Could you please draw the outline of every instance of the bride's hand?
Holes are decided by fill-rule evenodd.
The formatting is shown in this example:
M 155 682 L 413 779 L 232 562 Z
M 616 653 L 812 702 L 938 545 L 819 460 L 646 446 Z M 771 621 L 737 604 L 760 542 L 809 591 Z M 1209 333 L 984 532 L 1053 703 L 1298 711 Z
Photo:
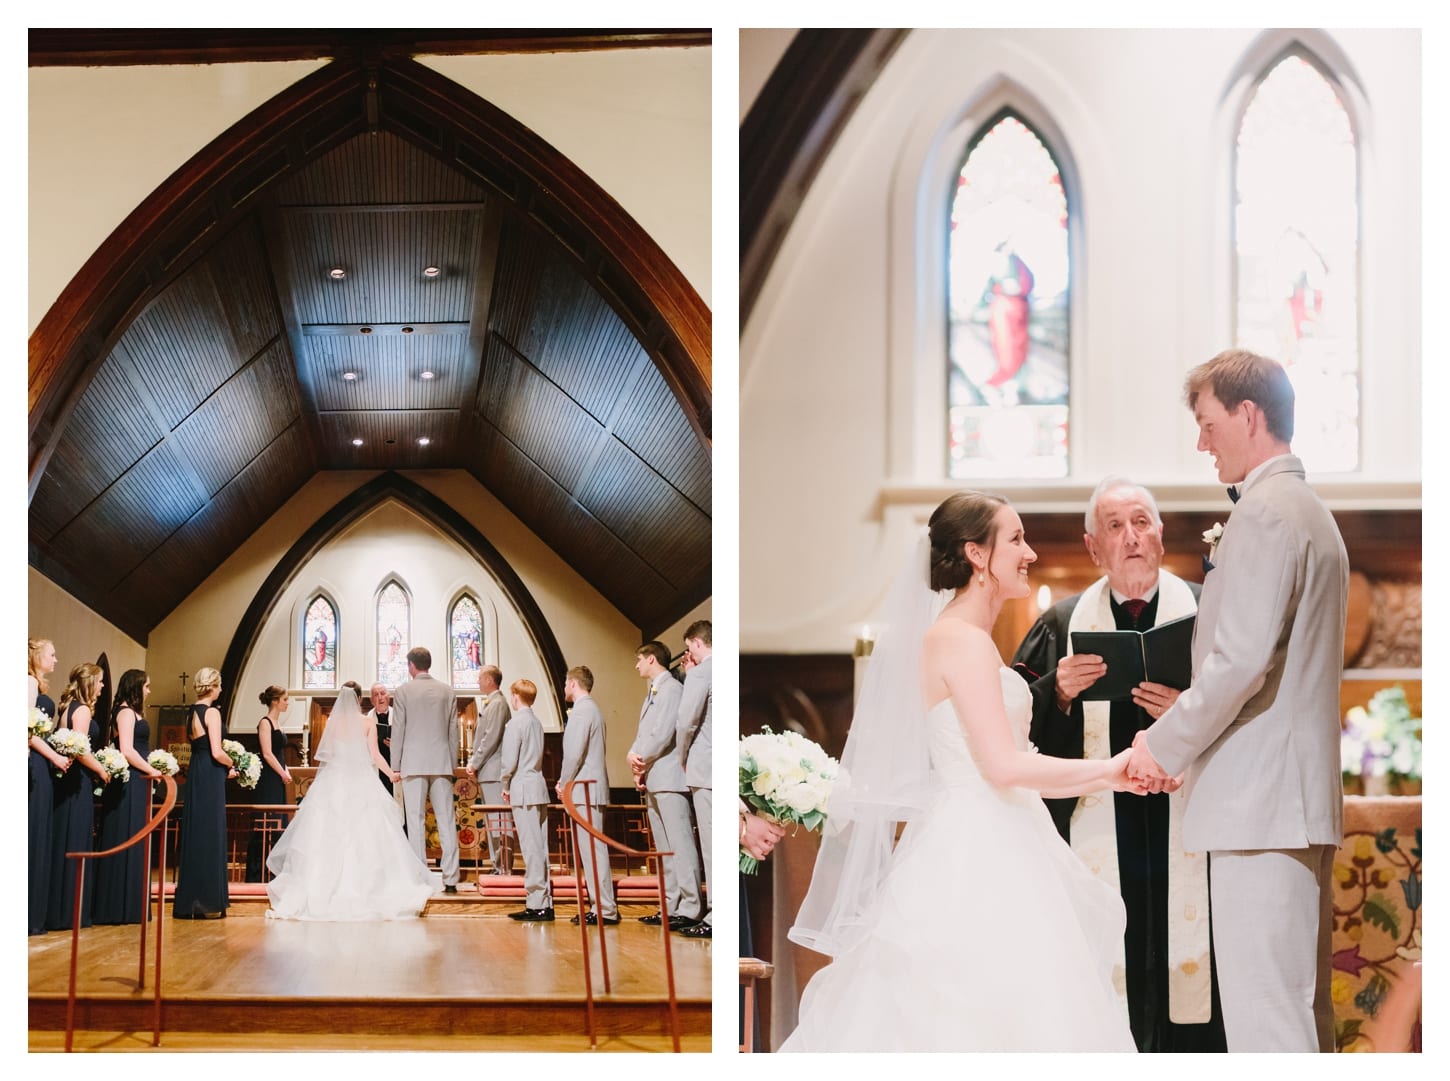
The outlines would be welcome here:
M 1150 788 L 1144 783 L 1131 778 L 1126 770 L 1134 748 L 1130 746 L 1117 754 L 1108 763 L 1109 770 L 1107 780 L 1107 786 L 1114 791 L 1127 792 L 1138 795 L 1149 794 Z

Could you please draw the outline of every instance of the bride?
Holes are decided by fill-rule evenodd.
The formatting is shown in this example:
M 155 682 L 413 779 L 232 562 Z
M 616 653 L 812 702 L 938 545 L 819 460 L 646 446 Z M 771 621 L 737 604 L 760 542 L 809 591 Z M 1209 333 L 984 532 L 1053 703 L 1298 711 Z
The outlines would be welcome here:
M 330 715 L 314 758 L 322 765 L 295 816 L 270 854 L 266 864 L 275 877 L 268 883 L 269 918 L 326 921 L 366 921 L 416 918 L 442 881 L 421 863 L 404 835 L 401 810 L 377 778 L 378 769 L 399 781 L 399 776 L 378 751 L 376 729 L 361 712 L 355 689 L 345 685 Z
M 1125 1006 L 1114 987 L 1114 946 L 1123 936 L 1125 915 L 1118 892 L 1094 877 L 1060 838 L 1040 797 L 1141 790 L 1125 773 L 1130 749 L 1109 760 L 1069 761 L 1038 755 L 1027 741 L 1031 696 L 1026 682 L 1003 663 L 990 633 L 1005 600 L 1028 596 L 1027 567 L 1036 560 L 1017 512 L 1001 497 L 963 491 L 938 506 L 908 568 L 892 588 L 849 734 L 810 888 L 789 938 L 834 959 L 804 989 L 797 1028 L 781 1051 L 878 1051 L 1135 1050 Z M 908 823 L 896 843 L 898 822 Z

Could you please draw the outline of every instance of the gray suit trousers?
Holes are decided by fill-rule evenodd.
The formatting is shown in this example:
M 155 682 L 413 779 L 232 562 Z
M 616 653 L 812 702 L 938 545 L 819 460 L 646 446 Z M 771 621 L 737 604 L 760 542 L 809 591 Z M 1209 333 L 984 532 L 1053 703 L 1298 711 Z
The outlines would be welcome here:
M 440 866 L 445 886 L 458 884 L 459 879 L 460 857 L 457 836 L 453 794 L 453 778 L 449 776 L 418 776 L 404 776 L 402 782 L 405 817 L 408 837 L 421 862 L 426 863 L 425 834 L 425 803 L 431 803 L 439 828 L 441 855 Z
M 485 815 L 485 828 L 489 857 L 492 867 L 503 873 L 511 873 L 512 867 L 502 867 L 500 862 L 503 857 L 503 836 L 507 829 L 507 814 L 490 812 Z M 487 781 L 479 780 L 484 804 L 494 805 L 503 804 L 502 792 L 504 788 L 500 780 Z
M 670 915 L 678 915 L 697 921 L 702 915 L 699 862 L 696 853 L 688 799 L 683 792 L 648 792 L 647 805 L 655 849 L 674 853 L 663 859 L 666 892 Z
M 1211 921 L 1227 1046 L 1230 1052 L 1334 1052 L 1333 1006 L 1330 998 L 1332 915 L 1331 873 L 1336 846 L 1316 845 L 1298 849 L 1210 851 Z
M 547 805 L 512 806 L 512 814 L 525 864 L 526 906 L 531 909 L 552 909 L 547 842 Z
M 712 789 L 695 787 L 691 789 L 695 812 L 695 816 L 704 867 L 705 911 L 701 921 L 712 926 L 713 896 L 714 881 L 711 868 L 712 822 Z
M 611 919 L 619 917 L 608 855 L 608 848 L 588 835 L 579 826 L 574 825 L 574 839 L 577 851 L 581 856 L 587 889 L 596 911 L 602 918 Z M 590 808 L 590 821 L 597 830 L 604 832 L 602 809 L 596 805 Z M 594 875 L 596 860 L 599 873 L 599 891 L 596 897 Z

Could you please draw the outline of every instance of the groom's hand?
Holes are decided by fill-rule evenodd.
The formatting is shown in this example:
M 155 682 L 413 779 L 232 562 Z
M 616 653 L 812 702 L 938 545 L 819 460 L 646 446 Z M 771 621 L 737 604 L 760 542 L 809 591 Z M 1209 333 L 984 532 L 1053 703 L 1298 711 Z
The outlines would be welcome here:
M 1150 793 L 1155 793 L 1170 790 L 1167 786 L 1172 780 L 1157 763 L 1147 745 L 1145 730 L 1140 730 L 1134 738 L 1131 755 L 1127 765 L 1128 776 L 1134 780 L 1142 783 Z
M 471 778 L 476 778 L 476 770 L 471 766 L 465 767 L 467 775 Z

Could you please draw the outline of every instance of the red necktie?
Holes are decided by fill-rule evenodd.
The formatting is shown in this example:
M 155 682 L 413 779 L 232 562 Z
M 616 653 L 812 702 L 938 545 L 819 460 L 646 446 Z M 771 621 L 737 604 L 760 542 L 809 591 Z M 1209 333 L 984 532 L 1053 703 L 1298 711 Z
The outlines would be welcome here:
M 1130 599 L 1124 601 L 1121 606 L 1126 612 L 1135 625 L 1139 620 L 1148 603 L 1145 599 Z

